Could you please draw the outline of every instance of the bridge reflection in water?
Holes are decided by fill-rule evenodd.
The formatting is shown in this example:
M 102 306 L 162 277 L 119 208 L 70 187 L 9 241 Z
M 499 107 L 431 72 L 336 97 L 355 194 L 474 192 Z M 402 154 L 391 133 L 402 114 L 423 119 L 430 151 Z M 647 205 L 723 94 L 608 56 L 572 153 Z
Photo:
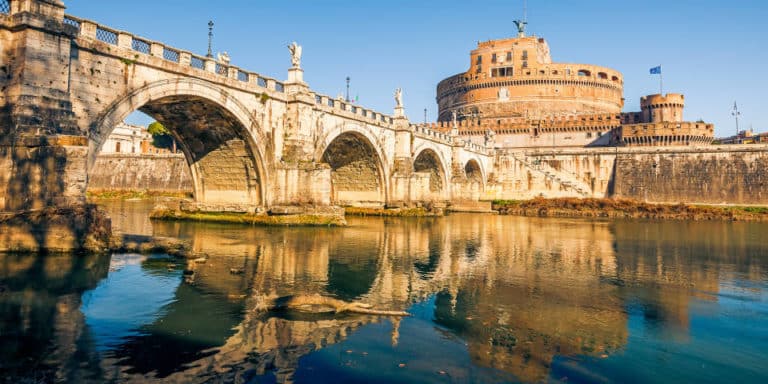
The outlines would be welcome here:
M 191 223 L 155 223 L 150 228 L 157 235 L 188 238 L 196 251 L 209 255 L 206 263 L 188 265 L 195 274 L 185 282 L 180 267 L 167 268 L 174 260 L 123 255 L 108 257 L 38 257 L 2 256 L 0 309 L 2 313 L 2 373 L 9 378 L 52 378 L 72 382 L 113 380 L 185 382 L 254 380 L 260 376 L 279 382 L 404 382 L 490 382 L 559 380 L 584 381 L 706 380 L 721 376 L 749 381 L 765 378 L 758 368 L 768 348 L 758 326 L 741 325 L 745 319 L 758 324 L 765 321 L 767 261 L 768 247 L 759 237 L 768 229 L 764 224 L 608 222 L 465 215 L 437 219 L 393 220 L 367 219 L 351 220 L 352 227 L 335 229 L 257 228 Z M 409 309 L 415 316 L 399 320 L 359 315 L 315 315 L 254 310 L 269 297 L 316 293 L 369 303 L 381 309 Z M 112 208 L 119 226 L 146 231 L 146 223 L 133 219 L 137 212 L 119 215 L 126 206 Z M 718 345 L 719 338 L 729 338 L 733 347 Z M 728 311 L 738 305 L 738 316 Z

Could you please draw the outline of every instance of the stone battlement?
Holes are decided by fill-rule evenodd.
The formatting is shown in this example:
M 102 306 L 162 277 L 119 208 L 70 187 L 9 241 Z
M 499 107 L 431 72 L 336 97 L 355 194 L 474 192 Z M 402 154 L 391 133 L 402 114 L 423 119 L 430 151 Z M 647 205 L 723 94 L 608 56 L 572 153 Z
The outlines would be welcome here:
M 683 122 L 656 122 L 658 123 L 638 124 L 629 124 L 621 126 L 618 131 L 618 135 L 619 145 L 634 146 L 667 146 L 700 145 L 711 144 L 714 133 L 714 125 L 705 123 Z

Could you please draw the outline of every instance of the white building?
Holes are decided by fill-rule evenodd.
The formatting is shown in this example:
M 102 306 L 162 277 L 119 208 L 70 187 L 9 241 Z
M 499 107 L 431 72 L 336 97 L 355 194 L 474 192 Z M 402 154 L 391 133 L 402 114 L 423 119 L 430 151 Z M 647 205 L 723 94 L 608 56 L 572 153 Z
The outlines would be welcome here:
M 101 153 L 142 153 L 142 141 L 151 141 L 151 136 L 143 126 L 130 125 L 125 123 L 119 123 L 114 129 L 105 142 L 101 150 Z

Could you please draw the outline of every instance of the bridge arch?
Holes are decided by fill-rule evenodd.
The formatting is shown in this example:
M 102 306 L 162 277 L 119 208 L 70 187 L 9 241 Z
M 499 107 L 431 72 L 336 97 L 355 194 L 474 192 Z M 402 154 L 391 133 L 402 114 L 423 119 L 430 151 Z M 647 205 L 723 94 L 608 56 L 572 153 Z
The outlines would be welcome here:
M 469 182 L 477 182 L 480 186 L 482 190 L 485 183 L 485 177 L 484 172 L 482 168 L 482 163 L 476 159 L 471 159 L 466 162 L 464 167 L 464 171 L 466 178 Z
M 264 157 L 267 141 L 249 110 L 226 90 L 204 81 L 192 78 L 157 81 L 136 89 L 112 102 L 89 126 L 89 151 L 87 166 L 89 173 L 102 146 L 114 128 L 134 111 L 139 110 L 151 116 L 166 127 L 177 142 L 187 161 L 192 175 L 195 200 L 201 203 L 253 205 L 264 205 L 268 201 L 266 183 L 269 179 Z
M 430 172 L 430 182 L 429 189 L 433 196 L 442 200 L 448 196 L 448 189 L 449 185 L 447 176 L 448 172 L 445 160 L 439 151 L 427 146 L 425 146 L 415 151 L 417 154 L 414 159 L 413 167 L 415 172 Z
M 315 161 L 321 162 L 331 165 L 331 198 L 334 204 L 349 205 L 385 205 L 389 200 L 389 172 L 388 163 L 381 144 L 375 135 L 369 129 L 353 124 L 343 124 L 331 130 L 319 139 L 315 154 Z

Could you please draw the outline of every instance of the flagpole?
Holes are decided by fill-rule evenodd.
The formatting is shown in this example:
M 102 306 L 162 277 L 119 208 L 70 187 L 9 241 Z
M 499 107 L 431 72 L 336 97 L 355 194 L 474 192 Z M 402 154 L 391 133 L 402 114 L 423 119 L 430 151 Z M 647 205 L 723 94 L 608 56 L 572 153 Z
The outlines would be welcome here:
M 663 95 L 663 70 L 660 70 L 659 76 L 660 78 L 660 95 L 664 96 Z M 661 69 L 661 66 L 660 67 Z

